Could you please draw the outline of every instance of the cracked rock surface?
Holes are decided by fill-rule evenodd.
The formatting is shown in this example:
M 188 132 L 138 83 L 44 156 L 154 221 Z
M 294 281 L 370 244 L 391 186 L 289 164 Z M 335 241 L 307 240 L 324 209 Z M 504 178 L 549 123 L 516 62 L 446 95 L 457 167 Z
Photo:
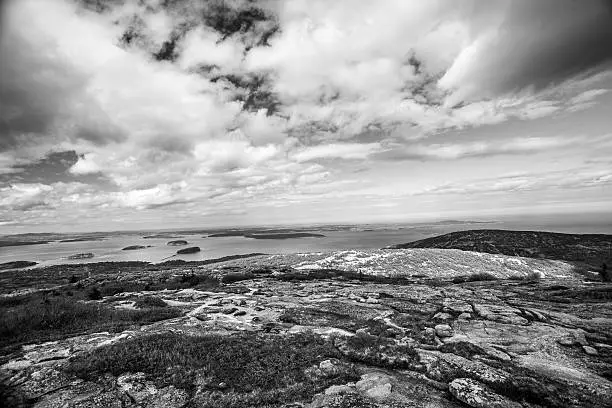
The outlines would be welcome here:
M 205 276 L 218 281 L 218 285 L 150 290 L 126 290 L 95 300 L 78 301 L 132 311 L 143 296 L 156 296 L 167 306 L 181 311 L 177 316 L 111 330 L 67 334 L 44 342 L 25 342 L 4 348 L 0 369 L 3 404 L 9 407 L 184 407 L 259 406 L 252 395 L 264 395 L 269 407 L 489 407 L 506 408 L 569 407 L 608 407 L 612 397 L 612 285 L 588 281 L 563 262 L 494 255 L 463 253 L 459 250 L 347 251 L 327 254 L 263 256 L 201 267 L 178 267 L 157 271 L 135 268 L 121 274 L 121 282 L 160 282 L 163 276 L 171 283 L 183 276 Z M 258 339 L 264 342 L 273 339 L 308 338 L 328 354 L 308 360 L 293 378 L 279 381 L 275 391 L 262 390 L 261 386 L 233 383 L 234 374 L 224 377 L 209 366 L 173 366 L 164 362 L 162 352 L 150 366 L 126 358 L 126 366 L 143 367 L 142 371 L 131 371 L 99 361 L 102 356 L 133 344 L 147 345 L 152 336 L 191 339 L 214 335 L 219 342 L 233 338 Z M 470 274 L 469 265 L 479 261 L 477 273 L 489 268 L 496 280 L 452 281 L 456 276 Z M 103 288 L 106 281 L 117 281 L 116 271 L 92 276 L 83 285 L 85 289 L 94 284 Z M 61 283 L 42 288 L 25 284 L 13 292 L 25 294 L 73 285 Z M 309 344 L 286 351 L 290 364 L 295 364 Z M 533 267 L 544 273 L 540 280 L 523 279 Z M 74 369 L 74 361 L 98 367 L 86 373 Z M 201 349 L 193 346 L 188 351 L 199 355 Z M 152 368 L 166 370 L 164 375 L 155 374 Z M 144 351 L 139 359 L 154 358 Z

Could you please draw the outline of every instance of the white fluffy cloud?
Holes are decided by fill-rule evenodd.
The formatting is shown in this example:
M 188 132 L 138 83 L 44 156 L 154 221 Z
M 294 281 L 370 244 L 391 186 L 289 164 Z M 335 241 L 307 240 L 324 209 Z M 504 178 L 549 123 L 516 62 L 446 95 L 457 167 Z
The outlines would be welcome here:
M 380 143 L 332 143 L 323 145 L 308 147 L 302 149 L 295 152 L 292 156 L 293 159 L 299 162 L 303 162 L 321 159 L 365 159 L 371 154 L 381 149 Z
M 241 43 L 231 38 L 225 41 L 221 41 L 220 35 L 212 30 L 199 27 L 187 33 L 182 45 L 182 50 L 179 63 L 185 69 L 196 68 L 200 65 L 214 65 L 227 72 L 231 72 L 237 70 L 240 66 L 243 57 L 244 47 Z

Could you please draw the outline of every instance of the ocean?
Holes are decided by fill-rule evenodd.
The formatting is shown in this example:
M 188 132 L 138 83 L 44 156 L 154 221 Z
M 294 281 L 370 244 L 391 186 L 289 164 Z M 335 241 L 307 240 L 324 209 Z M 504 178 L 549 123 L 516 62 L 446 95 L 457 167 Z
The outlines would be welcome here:
M 166 232 L 178 238 L 143 238 L 152 231 L 127 233 L 105 233 L 104 239 L 91 241 L 65 242 L 54 241 L 46 244 L 0 247 L 0 263 L 23 260 L 39 262 L 39 266 L 59 264 L 117 261 L 144 261 L 157 263 L 169 258 L 193 261 L 257 252 L 269 254 L 304 252 L 323 252 L 353 249 L 379 249 L 390 245 L 408 242 L 460 230 L 489 228 L 490 229 L 541 230 L 574 233 L 612 233 L 612 222 L 594 219 L 569 222 L 567 218 L 548 219 L 540 217 L 535 219 L 526 218 L 479 224 L 462 224 L 455 222 L 424 224 L 390 225 L 307 228 L 308 232 L 319 233 L 326 236 L 317 237 L 282 239 L 256 239 L 239 236 L 219 237 L 209 237 L 203 232 L 188 233 L 182 232 L 178 234 Z M 198 246 L 202 251 L 194 254 L 173 256 L 180 247 L 166 245 L 172 239 L 182 239 L 188 241 L 188 246 Z M 94 253 L 94 258 L 75 260 L 69 260 L 68 257 L 78 253 Z M 121 248 L 134 245 L 150 246 L 144 249 L 125 251 Z M 307 229 L 295 229 L 302 232 Z

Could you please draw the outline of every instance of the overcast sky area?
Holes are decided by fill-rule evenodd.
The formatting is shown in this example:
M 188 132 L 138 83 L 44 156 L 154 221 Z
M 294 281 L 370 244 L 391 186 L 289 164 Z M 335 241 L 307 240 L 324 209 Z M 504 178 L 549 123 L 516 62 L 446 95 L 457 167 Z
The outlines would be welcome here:
M 0 50 L 0 233 L 77 231 L 306 223 L 398 222 L 437 219 L 493 219 L 502 215 L 611 213 L 612 194 L 612 2 L 607 0 L 224 0 L 203 2 L 184 0 L 10 0 L 2 3 Z

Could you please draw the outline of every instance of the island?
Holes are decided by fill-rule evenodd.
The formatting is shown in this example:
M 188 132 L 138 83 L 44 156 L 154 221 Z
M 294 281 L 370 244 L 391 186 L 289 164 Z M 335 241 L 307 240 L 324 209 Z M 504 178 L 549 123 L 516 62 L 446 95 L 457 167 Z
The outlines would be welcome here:
M 96 241 L 101 241 L 105 239 L 104 237 L 80 237 L 76 238 L 73 238 L 65 239 L 58 241 L 61 243 L 81 242 Z
M 78 253 L 80 254 L 76 254 L 68 256 L 67 259 L 72 260 L 76 260 L 93 258 L 95 255 L 92 253 Z
M 129 246 L 122 248 L 123 251 L 137 250 L 144 249 L 151 246 L 136 245 L 133 245 Z
M 175 240 L 173 241 L 169 241 L 167 244 L 167 245 L 172 246 L 183 246 L 188 244 L 188 241 L 184 240 Z
M 177 253 L 178 255 L 185 254 L 191 254 L 196 253 L 201 251 L 200 247 L 196 247 L 198 246 L 194 247 L 190 247 L 178 250 Z

